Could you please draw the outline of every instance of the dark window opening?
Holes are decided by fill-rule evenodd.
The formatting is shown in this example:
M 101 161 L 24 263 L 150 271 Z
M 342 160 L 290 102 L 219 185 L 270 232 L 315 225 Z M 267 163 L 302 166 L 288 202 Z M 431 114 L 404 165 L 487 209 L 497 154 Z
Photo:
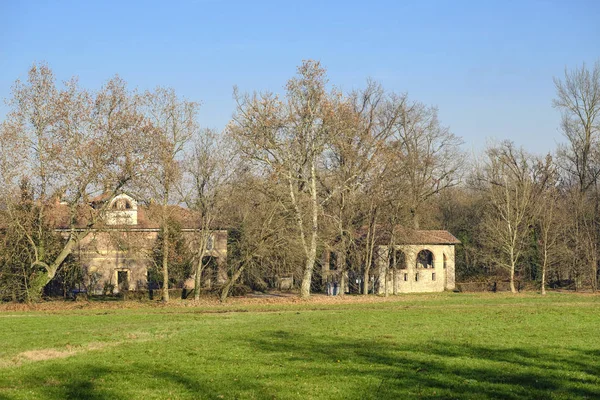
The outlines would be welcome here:
M 406 269 L 406 258 L 404 252 L 398 249 L 393 249 L 388 253 L 389 257 L 389 269 Z
M 117 271 L 117 284 L 119 291 L 128 290 L 129 288 L 128 275 L 128 271 Z
M 423 250 L 418 253 L 417 258 L 417 267 L 420 268 L 433 268 L 434 263 L 434 259 L 433 254 L 431 251 L 427 250 Z
M 436 279 L 436 274 L 434 273 L 432 273 L 432 281 L 435 281 Z

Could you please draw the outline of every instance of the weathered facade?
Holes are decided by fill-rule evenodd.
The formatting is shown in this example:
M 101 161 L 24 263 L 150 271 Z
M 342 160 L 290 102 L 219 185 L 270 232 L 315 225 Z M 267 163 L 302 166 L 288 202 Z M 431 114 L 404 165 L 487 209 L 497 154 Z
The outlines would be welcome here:
M 109 287 L 114 294 L 126 289 L 135 290 L 148 288 L 148 271 L 153 262 L 152 250 L 158 238 L 160 229 L 156 211 L 149 207 L 141 207 L 134 198 L 126 194 L 121 194 L 110 200 L 102 226 L 94 230 L 81 241 L 74 253 L 83 267 L 84 273 L 87 278 L 86 286 L 90 292 L 101 293 Z M 227 276 L 226 269 L 227 245 L 227 230 L 214 230 L 210 234 L 203 258 L 210 257 L 206 261 L 207 266 L 201 279 L 203 286 L 208 287 L 226 282 Z M 193 223 L 194 219 L 189 210 L 172 206 L 170 212 L 181 226 L 181 232 L 189 249 L 198 246 L 200 231 Z M 190 289 L 194 285 L 193 277 L 179 284 Z M 64 235 L 68 235 L 68 229 L 57 228 Z
M 379 234 L 374 244 L 373 259 L 368 282 L 364 283 L 362 274 L 356 275 L 350 275 L 347 271 L 349 267 L 343 268 L 335 264 L 339 258 L 334 252 L 327 253 L 324 261 L 322 275 L 324 284 L 328 290 L 334 285 L 337 291 L 349 292 L 351 287 L 357 287 L 360 291 L 366 283 L 370 292 L 381 294 L 415 293 L 420 292 L 438 292 L 455 289 L 455 245 L 461 243 L 453 235 L 446 231 L 438 230 L 413 230 L 400 227 L 396 227 L 392 235 L 384 231 Z

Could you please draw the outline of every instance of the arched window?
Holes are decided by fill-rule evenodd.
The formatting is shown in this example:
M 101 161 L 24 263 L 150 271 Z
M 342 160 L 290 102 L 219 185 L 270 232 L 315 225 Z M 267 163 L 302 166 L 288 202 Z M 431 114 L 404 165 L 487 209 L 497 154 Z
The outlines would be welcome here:
M 446 269 L 447 267 L 447 258 L 446 254 L 443 254 L 443 268 Z
M 397 249 L 393 249 L 389 251 L 389 269 L 406 269 L 406 260 L 405 253 L 401 250 Z
M 418 253 L 417 258 L 417 268 L 433 268 L 434 264 L 434 259 L 433 254 L 431 251 L 427 250 L 423 250 Z

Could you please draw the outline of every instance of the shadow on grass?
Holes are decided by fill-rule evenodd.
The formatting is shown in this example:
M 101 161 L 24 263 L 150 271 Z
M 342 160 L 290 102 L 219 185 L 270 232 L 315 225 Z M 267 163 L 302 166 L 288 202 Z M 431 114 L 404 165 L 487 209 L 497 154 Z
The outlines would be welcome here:
M 500 348 L 491 344 L 486 346 L 444 341 L 433 341 L 411 345 L 396 343 L 393 336 L 382 336 L 374 340 L 358 340 L 339 337 L 323 337 L 278 330 L 262 332 L 260 337 L 235 340 L 223 353 L 212 358 L 198 358 L 197 354 L 173 353 L 163 364 L 150 359 L 131 360 L 116 358 L 114 364 L 95 365 L 89 358 L 56 364 L 39 363 L 6 379 L 0 377 L 0 399 L 24 398 L 74 399 L 187 398 L 252 398 L 256 399 L 291 398 L 337 398 L 374 399 L 451 398 L 491 399 L 600 398 L 600 351 L 552 347 L 540 348 Z M 13 383 L 14 392 L 2 387 L 5 382 Z M 257 356 L 236 359 L 240 352 Z
M 78 365 L 62 364 L 53 368 L 48 364 L 39 364 L 34 366 L 34 371 L 19 379 L 19 384 L 12 387 L 4 386 L 0 376 L 0 400 L 27 398 L 56 399 L 117 400 L 148 398 L 161 399 L 165 398 L 214 399 L 232 398 L 231 393 L 234 378 L 218 380 L 204 374 L 198 374 L 196 370 L 187 369 L 171 364 L 159 369 L 155 364 L 137 362 L 126 366 L 115 364 L 114 367 L 99 367 L 86 363 Z M 251 398 L 276 398 L 276 393 L 249 379 L 235 379 L 235 393 L 255 394 Z
M 250 343 L 251 347 L 270 353 L 276 358 L 300 365 L 310 365 L 302 374 L 317 376 L 328 375 L 333 382 L 344 376 L 353 376 L 357 379 L 363 379 L 368 376 L 379 382 L 377 387 L 372 386 L 356 389 L 352 397 L 361 398 L 494 398 L 510 399 L 575 398 L 600 398 L 600 358 L 597 351 L 587 352 L 576 349 L 545 348 L 538 350 L 518 348 L 496 348 L 437 341 L 410 346 L 396 344 L 391 340 L 363 341 L 309 337 L 282 331 L 276 331 Z M 329 365 L 340 362 L 349 364 L 345 369 L 334 369 Z

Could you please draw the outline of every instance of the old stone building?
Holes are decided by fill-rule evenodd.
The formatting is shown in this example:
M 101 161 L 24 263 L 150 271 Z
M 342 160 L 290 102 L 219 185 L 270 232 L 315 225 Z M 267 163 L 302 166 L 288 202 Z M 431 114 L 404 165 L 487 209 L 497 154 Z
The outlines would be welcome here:
M 369 287 L 369 291 L 380 294 L 387 292 L 391 294 L 425 292 L 438 292 L 455 289 L 455 245 L 461 242 L 446 230 L 415 230 L 397 226 L 392 234 L 382 229 L 375 240 L 373 260 L 369 278 L 369 282 L 365 283 L 362 275 L 348 275 L 347 269 L 337 265 L 340 258 L 335 252 L 327 252 L 323 264 L 322 277 L 325 285 L 329 288 L 331 284 L 340 285 L 339 291 L 349 292 L 353 286 L 360 290 L 366 283 Z M 359 237 L 358 242 L 364 241 L 364 237 Z
M 123 193 L 111 199 L 99 198 L 94 202 L 110 201 L 101 224 L 83 239 L 73 253 L 82 265 L 88 291 L 95 293 L 105 292 L 108 287 L 114 294 L 124 289 L 135 290 L 148 288 L 148 272 L 153 262 L 152 251 L 159 236 L 159 206 L 141 206 L 133 197 Z M 201 280 L 204 287 L 226 282 L 227 230 L 214 230 L 210 234 L 203 257 L 206 267 Z M 177 206 L 169 206 L 169 214 L 179 225 L 187 246 L 193 251 L 198 245 L 200 232 L 196 223 L 197 219 L 191 211 Z M 192 288 L 194 283 L 193 277 L 178 283 L 182 287 Z M 65 226 L 58 226 L 56 230 L 66 236 L 70 232 Z

